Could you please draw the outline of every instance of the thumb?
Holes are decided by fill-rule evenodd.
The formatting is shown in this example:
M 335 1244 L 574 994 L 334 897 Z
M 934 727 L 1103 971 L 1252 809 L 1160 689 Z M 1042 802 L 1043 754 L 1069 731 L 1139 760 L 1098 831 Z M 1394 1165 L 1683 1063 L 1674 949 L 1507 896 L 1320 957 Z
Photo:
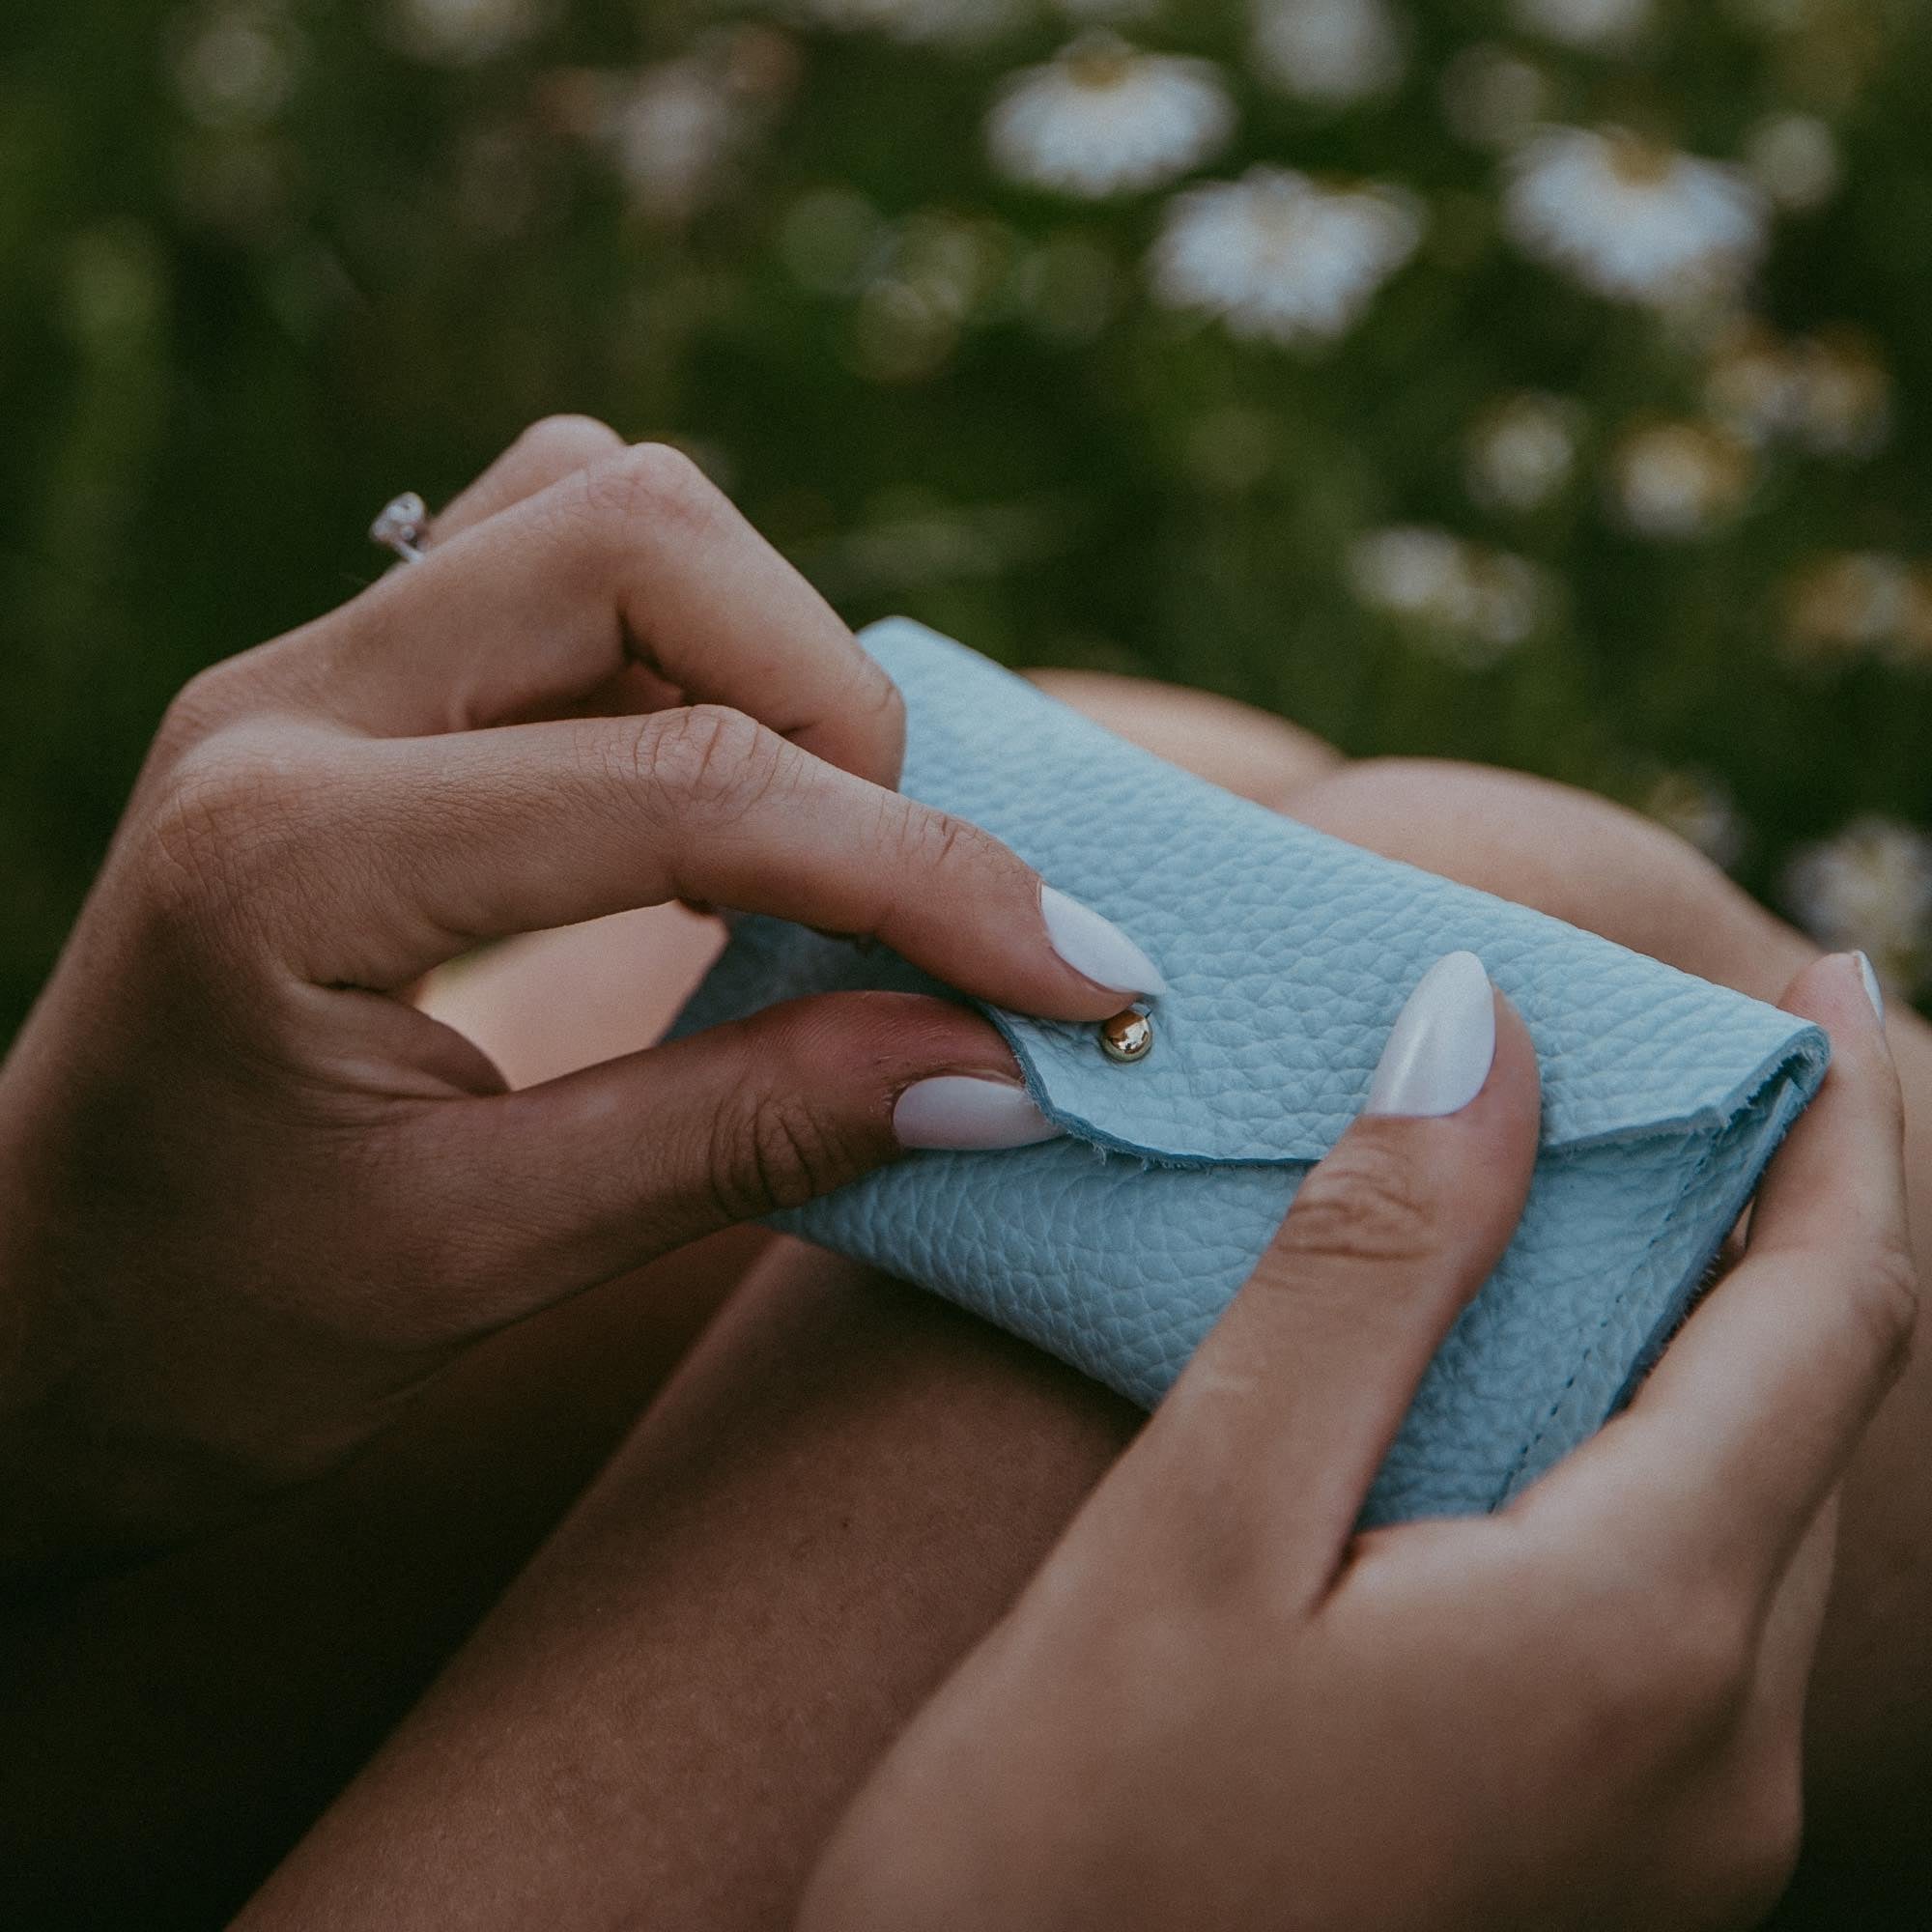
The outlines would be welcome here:
M 732 1023 L 518 1092 L 458 1102 L 460 1151 L 443 1144 L 433 1154 L 444 1168 L 461 1164 L 472 1197 L 462 1216 L 481 1230 L 492 1281 L 480 1291 L 496 1308 L 472 1308 L 477 1284 L 465 1287 L 465 1312 L 487 1326 L 515 1319 L 723 1227 L 802 1205 L 918 1148 L 995 1149 L 1041 1142 L 1058 1134 L 1028 1097 L 1011 1055 L 990 1023 L 945 999 L 861 991 L 791 1001 Z
M 1127 1462 L 1144 1457 L 1151 1484 L 1171 1502 L 1169 1520 L 1187 1537 L 1211 1536 L 1279 1574 L 1290 1597 L 1309 1606 L 1329 1587 L 1369 1491 L 1435 1349 L 1501 1257 L 1523 1208 L 1536 1151 L 1540 1083 L 1528 1031 L 1467 952 L 1440 959 L 1415 989 L 1389 1037 L 1363 1114 L 1302 1184 L 1276 1239 L 1182 1374 Z

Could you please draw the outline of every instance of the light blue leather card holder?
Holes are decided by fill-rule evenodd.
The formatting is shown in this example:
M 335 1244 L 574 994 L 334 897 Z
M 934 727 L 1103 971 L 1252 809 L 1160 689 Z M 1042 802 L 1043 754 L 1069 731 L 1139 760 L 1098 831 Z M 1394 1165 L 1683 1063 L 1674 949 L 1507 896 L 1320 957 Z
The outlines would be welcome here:
M 1545 1082 L 1542 1142 L 1527 1210 L 1503 1261 L 1437 1352 L 1372 1493 L 1368 1521 L 1489 1511 L 1515 1493 L 1615 1412 L 1673 1330 L 1779 1139 L 1822 1081 L 1830 1049 L 1819 1029 L 1533 912 L 1308 830 L 1154 759 L 976 654 L 907 620 L 889 619 L 862 639 L 904 693 L 910 726 L 903 790 L 994 832 L 1057 886 L 1114 919 L 1156 959 L 1171 988 L 1153 1007 L 1157 1044 L 1144 1061 L 1122 1065 L 1101 1053 L 1094 1029 L 994 1011 L 1037 1101 L 1068 1137 L 1012 1152 L 917 1154 L 788 1215 L 778 1225 L 946 1295 L 1151 1407 L 1267 1246 L 1300 1181 L 1361 1108 L 1386 1032 L 1425 969 L 1449 950 L 1473 950 L 1526 1019 Z M 748 917 L 678 1024 L 685 1033 L 805 993 L 865 987 L 944 991 L 892 954 Z

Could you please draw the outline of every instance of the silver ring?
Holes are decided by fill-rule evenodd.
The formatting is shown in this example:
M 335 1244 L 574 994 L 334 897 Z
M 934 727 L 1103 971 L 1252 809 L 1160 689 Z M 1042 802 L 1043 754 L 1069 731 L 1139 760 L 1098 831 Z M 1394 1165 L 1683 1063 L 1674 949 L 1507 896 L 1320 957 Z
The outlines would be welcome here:
M 429 518 L 427 508 L 421 497 L 413 493 L 404 493 L 385 505 L 370 527 L 369 535 L 374 542 L 389 550 L 406 562 L 415 563 L 424 559 L 422 544 L 427 532 Z

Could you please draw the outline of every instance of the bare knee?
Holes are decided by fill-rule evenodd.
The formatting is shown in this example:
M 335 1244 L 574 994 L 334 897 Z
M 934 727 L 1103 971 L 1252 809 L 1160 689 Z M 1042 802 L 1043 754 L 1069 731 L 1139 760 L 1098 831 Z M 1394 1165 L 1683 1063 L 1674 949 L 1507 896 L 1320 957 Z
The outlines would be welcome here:
M 1043 669 L 1025 673 L 1039 688 L 1139 746 L 1229 790 L 1279 810 L 1301 789 L 1344 765 L 1342 754 L 1319 737 L 1272 714 L 1216 695 L 1134 677 L 1099 672 Z
M 1444 760 L 1389 757 L 1349 762 L 1323 741 L 1276 717 L 1212 695 L 1105 673 L 1046 670 L 1028 674 L 1043 689 L 1142 747 L 1236 792 L 1355 843 L 1537 908 L 1698 975 L 1774 999 L 1813 951 L 1803 938 L 1767 913 L 1695 849 L 1652 820 L 1590 793 L 1521 774 Z
M 1386 758 L 1343 765 L 1301 792 L 1289 808 L 1296 818 L 1341 838 L 1542 910 L 1683 968 L 1773 999 L 1812 951 L 1801 937 L 1768 914 L 1695 849 L 1648 818 L 1594 795 L 1520 774 L 1437 760 Z

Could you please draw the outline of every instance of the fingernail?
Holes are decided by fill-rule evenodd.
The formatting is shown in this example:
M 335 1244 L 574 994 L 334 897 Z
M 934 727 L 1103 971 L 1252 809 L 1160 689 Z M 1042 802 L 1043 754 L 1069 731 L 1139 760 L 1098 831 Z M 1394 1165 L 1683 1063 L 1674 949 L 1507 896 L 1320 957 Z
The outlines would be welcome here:
M 1882 988 L 1868 955 L 1861 950 L 1857 950 L 1852 956 L 1857 962 L 1864 989 L 1881 1026 L 1885 1024 L 1886 1007 Z
M 1461 950 L 1436 960 L 1411 993 L 1386 1040 L 1363 1112 L 1372 1115 L 1440 1117 L 1460 1111 L 1479 1094 L 1493 1063 L 1496 1024 L 1492 990 L 1482 961 L 1472 952 Z
M 1045 1118 L 1023 1088 L 994 1079 L 961 1075 L 940 1075 L 918 1081 L 900 1095 L 894 1112 L 894 1130 L 902 1147 L 919 1150 L 986 1151 L 1029 1146 L 1062 1136 L 1063 1130 Z
M 1064 961 L 1083 976 L 1104 987 L 1129 997 L 1164 994 L 1168 989 L 1164 976 L 1145 952 L 1114 923 L 1091 908 L 1049 886 L 1041 886 L 1040 910 L 1051 945 Z

